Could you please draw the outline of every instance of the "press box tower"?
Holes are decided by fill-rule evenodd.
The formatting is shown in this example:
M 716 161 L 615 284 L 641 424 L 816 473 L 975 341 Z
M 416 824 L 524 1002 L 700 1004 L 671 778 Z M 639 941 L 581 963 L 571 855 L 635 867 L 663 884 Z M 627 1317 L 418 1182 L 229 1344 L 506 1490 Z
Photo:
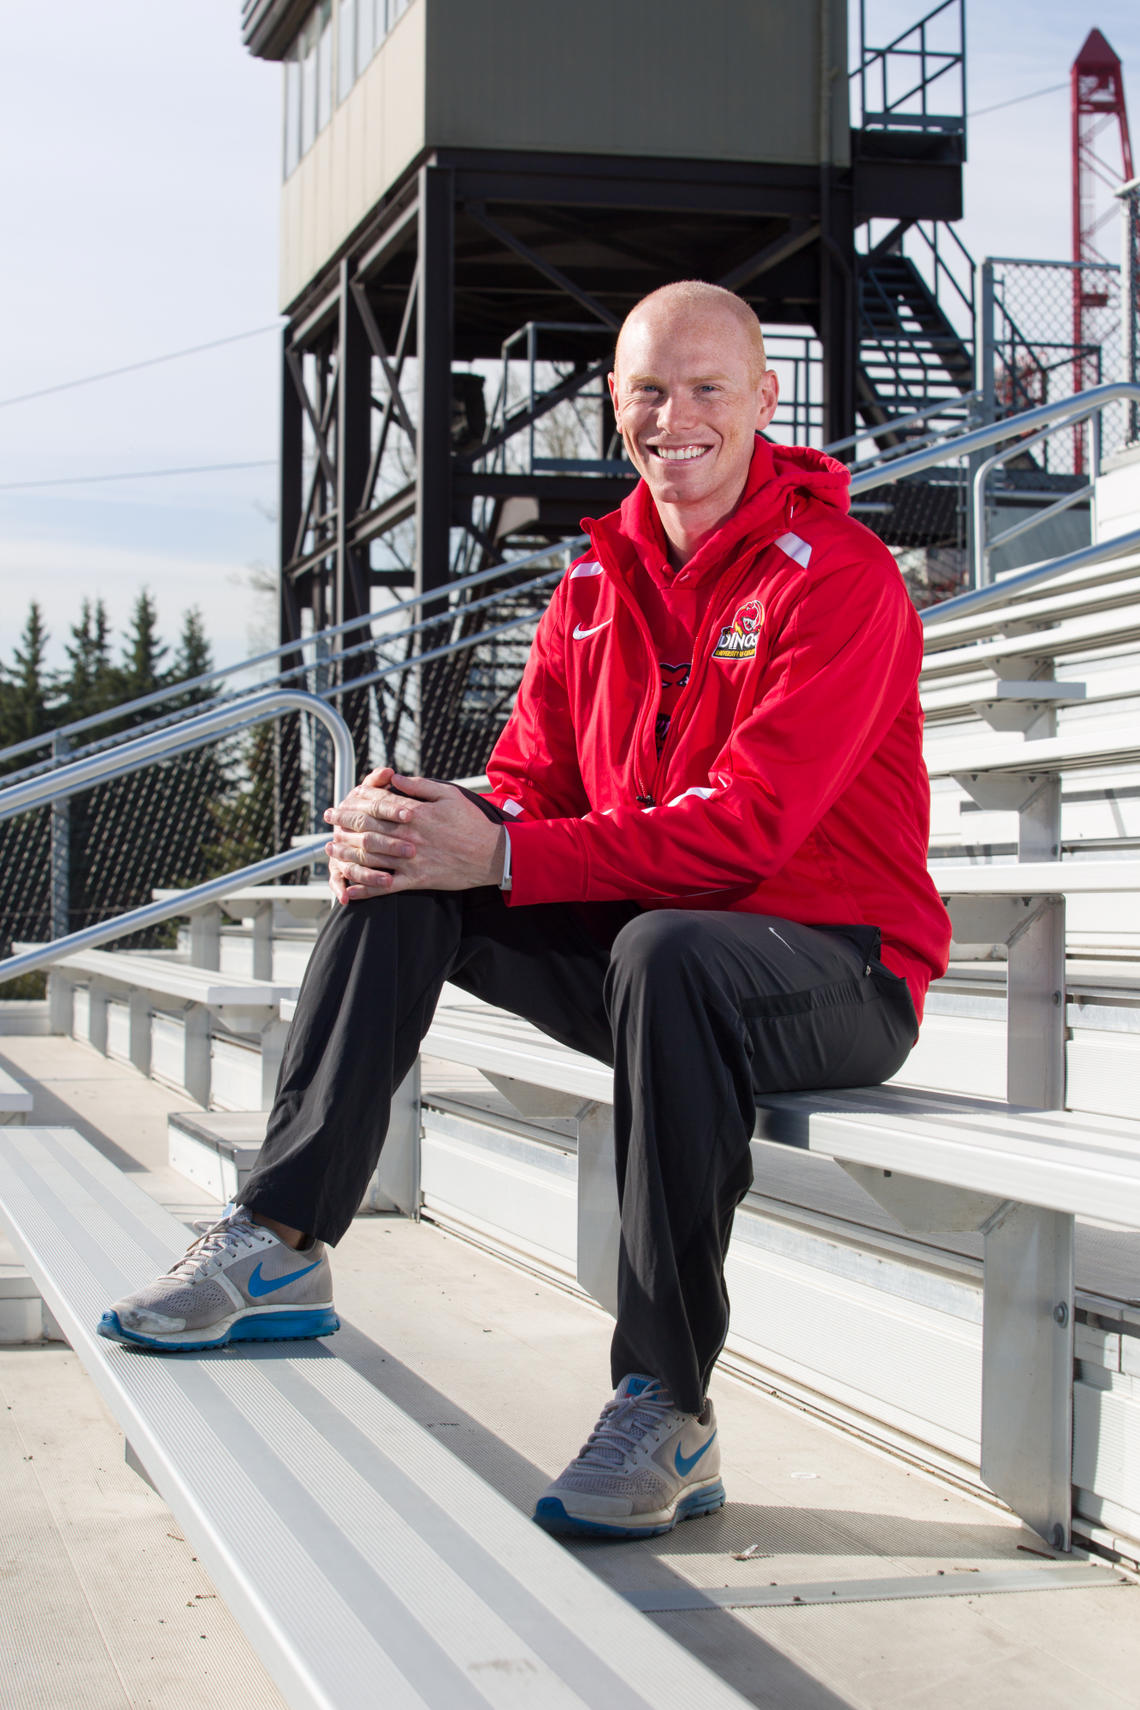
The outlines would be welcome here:
M 367 612 L 379 585 L 426 590 L 523 546 L 577 534 L 579 517 L 612 509 L 630 488 L 601 392 L 617 325 L 640 296 L 673 278 L 719 281 L 752 303 L 765 326 L 810 326 L 823 346 L 823 437 L 850 433 L 856 413 L 856 225 L 873 217 L 954 219 L 961 211 L 960 144 L 940 120 L 896 124 L 849 120 L 846 0 L 323 0 L 243 0 L 242 31 L 251 53 L 284 63 L 281 303 L 289 322 L 284 336 L 280 514 L 282 639 L 299 636 L 306 607 L 315 628 Z M 567 398 L 594 400 L 582 414 L 594 443 L 559 456 L 534 431 Z M 494 372 L 508 373 L 507 394 L 494 398 Z M 526 384 L 512 397 L 509 376 L 519 371 Z

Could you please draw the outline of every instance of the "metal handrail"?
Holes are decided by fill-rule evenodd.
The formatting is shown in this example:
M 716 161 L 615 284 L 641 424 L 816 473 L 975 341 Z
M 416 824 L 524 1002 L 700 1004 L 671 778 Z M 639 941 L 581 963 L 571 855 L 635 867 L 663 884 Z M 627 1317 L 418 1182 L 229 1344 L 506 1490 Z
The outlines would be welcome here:
M 1135 551 L 1140 552 L 1140 528 L 1074 551 L 1062 557 L 1032 566 L 1019 573 L 1003 577 L 1001 581 L 970 590 L 927 608 L 919 614 L 925 627 L 1003 602 L 1040 584 L 1051 581 L 1069 572 Z
M 300 844 L 291 849 L 179 892 L 176 898 L 164 898 L 25 951 L 0 961 L 0 983 L 40 969 L 71 954 L 150 927 L 217 898 L 222 898 L 239 888 L 262 883 L 299 868 L 325 851 L 325 838 Z
M 186 679 L 27 739 L 0 750 L 0 763 L 69 737 L 129 717 L 145 709 L 186 694 L 230 676 L 249 671 L 259 665 L 411 609 L 485 583 L 550 557 L 553 551 L 575 551 L 587 542 L 585 535 L 554 547 L 548 546 L 432 588 L 379 610 L 334 624 L 231 665 L 216 668 L 192 678 Z M 279 680 L 307 667 L 296 667 L 278 674 Z M 438 620 L 424 619 L 419 627 Z M 371 637 L 364 647 L 381 638 Z
M 989 459 L 976 474 L 982 478 L 997 462 L 1020 452 L 1059 425 L 1094 417 L 1093 429 L 1098 453 L 1093 474 L 1099 465 L 1099 416 L 1105 405 L 1122 400 L 1140 401 L 1140 383 L 1118 380 L 960 435 L 950 442 L 852 472 L 850 487 L 852 497 L 948 463 L 1008 441 L 999 457 Z M 1004 578 L 997 587 L 983 583 L 971 590 L 921 612 L 924 626 L 967 610 L 977 610 L 1006 597 L 1011 591 L 1140 546 L 1140 530 L 1097 544 L 1028 570 L 1021 576 Z M 984 504 L 980 527 L 975 526 L 975 551 L 981 563 L 984 537 Z M 977 517 L 977 480 L 974 489 L 975 521 Z
M 322 698 L 301 691 L 280 689 L 257 694 L 244 701 L 229 702 L 168 729 L 155 732 L 96 755 L 71 762 L 42 777 L 0 788 L 0 821 L 30 809 L 69 797 L 81 790 L 122 776 L 152 761 L 171 757 L 286 711 L 308 712 L 325 724 L 333 741 L 334 771 L 340 798 L 349 792 L 355 770 L 355 757 L 351 734 L 342 716 Z
M 890 418 L 880 424 L 862 428 L 844 438 L 830 442 L 821 447 L 823 452 L 830 455 L 851 447 L 869 438 L 877 438 L 885 434 L 921 425 L 939 415 L 962 406 L 971 406 L 979 401 L 982 395 L 978 389 L 950 398 L 927 399 L 925 407 L 901 416 Z M 893 447 L 880 454 L 886 458 L 904 454 L 900 448 Z M 945 443 L 949 436 L 948 432 L 941 435 Z
M 965 130 L 966 108 L 965 8 L 960 8 L 961 46 L 956 50 L 927 47 L 926 27 L 934 18 L 954 4 L 956 0 L 944 0 L 881 48 L 867 48 L 865 0 L 860 1 L 860 64 L 850 72 L 851 81 L 859 77 L 862 124 L 866 127 L 869 121 L 878 120 L 888 124 L 946 130 Z M 927 111 L 927 90 L 942 77 L 957 68 L 960 76 L 961 115 L 933 115 Z M 919 61 L 918 82 L 893 101 L 888 101 L 888 56 Z M 867 82 L 872 70 L 877 70 L 882 92 L 882 110 L 869 110 L 867 100 Z M 898 112 L 901 102 L 921 97 L 921 107 L 918 113 Z M 917 47 L 902 47 L 903 43 L 917 35 Z M 935 69 L 927 71 L 928 58 L 931 62 L 945 61 Z
M 1130 380 L 1114 380 L 1103 386 L 1092 386 L 1088 392 L 1078 392 L 1071 398 L 1060 398 L 1056 404 L 1037 404 L 1036 409 L 1025 410 L 1024 416 L 1008 416 L 983 428 L 974 428 L 951 441 L 949 446 L 932 446 L 925 451 L 914 451 L 881 469 L 877 463 L 868 469 L 851 469 L 851 495 L 906 479 L 906 475 L 921 475 L 925 469 L 935 469 L 949 457 L 969 457 L 970 451 L 983 451 L 1014 434 L 1030 433 L 1048 422 L 1075 421 L 1123 398 L 1140 398 L 1140 384 Z
M 279 690 L 252 696 L 242 709 L 241 722 L 233 724 L 233 704 L 199 716 L 174 730 L 159 733 L 130 744 L 117 755 L 101 755 L 69 764 L 47 778 L 0 791 L 0 818 L 67 796 L 81 789 L 215 739 L 222 728 L 228 733 L 286 711 L 306 712 L 321 722 L 329 732 L 334 752 L 334 787 L 339 800 L 351 790 L 355 774 L 355 757 L 351 733 L 341 715 L 324 701 L 299 691 Z M 187 889 L 15 955 L 0 961 L 0 982 L 42 967 L 67 955 L 152 926 L 245 885 L 259 883 L 296 869 L 325 848 L 322 837 Z M 110 771 L 107 765 L 130 751 L 131 761 Z
M 989 562 L 992 551 L 998 546 L 1019 537 L 1041 522 L 1092 495 L 1095 489 L 1092 483 L 1063 495 L 1043 511 L 1035 511 L 991 540 L 986 539 L 985 485 L 990 473 L 1014 456 L 1023 454 L 1061 429 L 1071 425 L 1067 422 L 1062 424 L 1050 423 L 1026 437 L 1018 436 L 1014 444 L 1004 446 L 982 463 L 974 473 L 972 486 L 973 536 L 976 554 L 975 585 L 979 588 L 990 584 Z M 1099 464 L 1099 454 L 1093 458 L 1094 470 Z
M 472 647 L 535 620 L 535 612 L 526 612 L 500 624 L 413 654 L 364 674 L 356 675 L 314 692 L 321 701 L 331 701 L 350 693 L 355 693 L 379 681 Z M 483 598 L 385 634 L 382 639 L 385 646 L 421 635 L 460 612 L 464 617 L 497 604 L 500 596 L 494 593 Z M 58 769 L 52 770 L 49 758 L 22 767 L 10 780 L 10 787 L 25 780 L 58 776 Z M 178 711 L 158 717 L 139 731 L 140 737 L 151 732 L 181 728 L 188 722 Z M 511 587 L 511 594 L 528 592 L 560 577 L 565 569 L 558 568 Z M 380 644 L 379 638 L 373 638 L 342 650 L 336 657 L 340 662 L 373 652 Z M 214 704 L 219 712 L 227 708 L 237 720 L 245 698 L 239 691 Z M 266 691 L 312 669 L 304 665 L 282 672 L 262 686 Z M 95 753 L 120 752 L 121 737 L 112 735 L 89 747 Z M 560 549 L 572 554 L 576 546 L 572 543 Z M 117 709 L 114 716 L 121 717 L 123 709 Z M 238 723 L 233 724 L 233 730 L 243 727 Z M 548 550 L 536 556 L 549 556 Z
M 955 460 L 1010 438 L 1012 433 L 1020 434 L 1051 422 L 1071 421 L 1093 413 L 1109 403 L 1123 399 L 1140 399 L 1140 383 L 1120 381 L 1106 384 L 1057 402 L 1038 406 L 1016 417 L 975 429 L 954 438 L 951 442 L 909 454 L 882 466 L 854 467 L 851 477 L 851 492 L 853 496 L 945 464 L 948 458 Z

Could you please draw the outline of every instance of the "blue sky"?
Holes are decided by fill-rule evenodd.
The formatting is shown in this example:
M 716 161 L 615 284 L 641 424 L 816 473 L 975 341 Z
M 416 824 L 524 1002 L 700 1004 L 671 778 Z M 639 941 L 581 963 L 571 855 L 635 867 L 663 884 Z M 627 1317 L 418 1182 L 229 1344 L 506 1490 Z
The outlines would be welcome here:
M 53 0 L 51 5 L 6 7 L 0 162 L 6 265 L 0 272 L 5 341 L 0 367 L 0 403 L 21 393 L 276 323 L 277 198 L 279 181 L 280 69 L 251 59 L 240 46 L 240 0 Z M 144 584 L 156 596 L 163 632 L 173 640 L 186 605 L 201 606 L 219 663 L 239 659 L 267 617 L 250 585 L 251 569 L 275 563 L 275 481 L 272 466 L 201 475 L 12 490 L 11 483 L 234 462 L 273 462 L 277 433 L 277 339 L 270 331 L 220 349 L 0 411 L 0 661 L 8 662 L 32 596 L 45 606 L 55 661 L 83 596 L 103 595 L 118 627 Z M 1069 253 L 1069 128 L 1067 88 L 972 120 L 962 236 L 974 253 L 1065 258 Z M 1102 0 L 1080 17 L 1058 0 L 969 0 L 969 106 L 974 112 L 1066 81 L 1088 28 L 1099 27 L 1121 57 L 1140 154 L 1140 9 L 1133 0 Z M 883 42 L 922 15 L 921 0 L 867 0 L 870 35 Z

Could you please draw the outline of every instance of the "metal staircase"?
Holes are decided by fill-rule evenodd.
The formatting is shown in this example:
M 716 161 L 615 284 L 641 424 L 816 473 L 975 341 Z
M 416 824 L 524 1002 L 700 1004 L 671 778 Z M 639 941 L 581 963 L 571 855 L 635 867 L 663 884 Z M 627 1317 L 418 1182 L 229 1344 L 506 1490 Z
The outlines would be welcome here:
M 868 426 L 884 424 L 900 416 L 941 405 L 958 405 L 974 388 L 973 350 L 951 320 L 938 296 L 924 278 L 914 260 L 897 249 L 875 250 L 861 259 L 858 280 L 859 346 L 857 368 L 859 409 Z
M 937 219 L 900 218 L 885 231 L 872 212 L 863 214 L 863 253 L 857 257 L 856 407 L 865 427 L 885 429 L 875 437 L 881 451 L 909 443 L 927 430 L 929 423 L 899 423 L 906 416 L 937 417 L 941 428 L 967 425 L 963 400 L 974 392 L 973 333 L 974 263 L 948 222 L 961 214 L 960 201 L 950 195 Z M 859 58 L 852 72 L 853 144 L 860 156 L 886 162 L 920 137 L 927 160 L 940 163 L 957 184 L 966 147 L 965 0 L 943 0 L 883 46 L 869 40 L 866 2 L 859 9 Z

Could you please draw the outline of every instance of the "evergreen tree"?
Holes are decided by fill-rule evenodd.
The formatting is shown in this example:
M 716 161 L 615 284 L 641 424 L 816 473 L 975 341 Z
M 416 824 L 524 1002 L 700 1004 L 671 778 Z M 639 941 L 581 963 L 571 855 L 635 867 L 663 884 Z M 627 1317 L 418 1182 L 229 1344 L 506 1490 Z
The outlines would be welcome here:
M 200 608 L 192 607 L 184 611 L 182 629 L 169 677 L 172 684 L 187 682 L 207 673 L 213 668 L 212 651 L 206 636 Z M 188 706 L 208 700 L 214 692 L 210 685 L 200 685 L 189 690 L 173 704 Z
M 50 888 L 42 882 L 50 867 L 50 809 L 42 808 L 0 822 L 0 955 L 7 955 L 15 939 L 42 939 L 50 930 Z M 32 600 L 24 628 L 11 665 L 0 668 L 0 748 L 43 734 L 57 721 L 52 703 L 54 684 L 44 665 L 48 637 L 39 604 Z M 31 978 L 18 986 L 4 985 L 3 997 L 39 995 L 42 982 Z M 19 756 L 1 766 L 4 772 L 19 768 L 38 756 Z
M 117 698 L 124 703 L 148 694 L 161 687 L 165 679 L 162 662 L 170 649 L 158 639 L 157 610 L 148 590 L 144 588 L 139 594 L 133 609 L 120 667 L 117 673 Z
M 53 723 L 51 700 L 54 686 L 45 666 L 45 656 L 48 637 L 39 604 L 32 600 L 20 643 L 14 650 L 12 665 L 2 671 L 3 694 L 0 698 L 0 742 L 5 745 L 21 742 L 50 728 Z
M 67 724 L 109 707 L 116 700 L 116 684 L 110 656 L 110 630 L 105 604 L 99 597 L 93 605 L 86 597 L 82 602 L 80 621 L 71 626 L 72 643 L 64 646 L 71 668 L 60 684 L 65 697 L 60 720 Z
M 254 727 L 245 737 L 230 769 L 227 785 L 208 805 L 213 829 L 202 845 L 203 877 L 213 877 L 268 856 L 276 851 L 274 824 L 274 784 L 276 764 L 275 724 L 266 722 Z

